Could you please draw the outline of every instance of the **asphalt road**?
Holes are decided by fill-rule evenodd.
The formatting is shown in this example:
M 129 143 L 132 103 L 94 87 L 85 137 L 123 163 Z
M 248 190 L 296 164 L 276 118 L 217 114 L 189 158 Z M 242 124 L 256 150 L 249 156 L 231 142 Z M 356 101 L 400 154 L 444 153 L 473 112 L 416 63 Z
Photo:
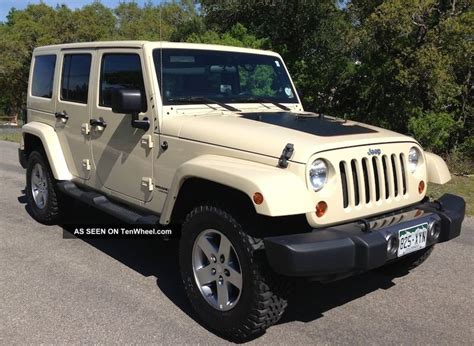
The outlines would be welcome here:
M 181 287 L 178 270 L 176 241 L 110 240 L 85 241 L 77 239 L 62 239 L 62 227 L 38 225 L 28 214 L 24 196 L 25 174 L 17 162 L 17 145 L 0 141 L 0 344 L 56 343 L 221 343 L 226 341 L 209 332 L 196 321 Z M 315 283 L 307 284 L 299 283 L 289 309 L 279 324 L 272 327 L 253 343 L 323 344 L 474 344 L 474 218 L 466 220 L 460 237 L 448 243 L 438 245 L 431 257 L 424 265 L 402 277 L 393 278 L 378 274 L 368 274 L 325 285 Z M 75 207 L 83 217 L 102 217 L 89 209 Z

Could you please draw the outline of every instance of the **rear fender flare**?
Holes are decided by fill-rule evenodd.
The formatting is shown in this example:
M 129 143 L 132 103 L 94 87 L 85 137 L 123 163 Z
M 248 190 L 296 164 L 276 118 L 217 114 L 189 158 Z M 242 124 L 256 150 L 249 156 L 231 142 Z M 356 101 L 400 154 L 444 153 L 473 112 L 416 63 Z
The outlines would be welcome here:
M 57 135 L 53 127 L 39 122 L 31 122 L 26 124 L 22 127 L 23 143 L 25 142 L 25 134 L 30 134 L 39 138 L 41 141 L 45 152 L 54 177 L 57 180 L 71 180 L 72 176 L 67 166 L 63 152 Z

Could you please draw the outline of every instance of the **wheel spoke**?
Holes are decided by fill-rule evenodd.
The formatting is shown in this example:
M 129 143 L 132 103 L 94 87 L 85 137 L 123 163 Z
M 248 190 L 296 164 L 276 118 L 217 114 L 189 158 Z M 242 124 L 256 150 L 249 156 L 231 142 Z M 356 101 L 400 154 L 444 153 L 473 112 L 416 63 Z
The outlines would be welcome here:
M 227 277 L 226 278 L 227 281 L 240 290 L 242 289 L 242 274 L 238 272 L 232 268 L 228 266 L 227 269 L 228 270 L 229 270 L 230 275 Z
M 226 282 L 221 283 L 223 284 L 217 284 L 217 300 L 218 304 L 221 309 L 225 308 L 229 300 L 229 296 L 228 287 Z
M 227 237 L 221 237 L 220 243 L 219 246 L 219 253 L 218 251 L 219 256 L 223 255 L 225 258 L 225 263 L 228 263 L 230 255 L 231 249 L 231 244 Z
M 212 270 L 211 265 L 207 265 L 209 266 L 202 267 L 196 270 L 196 273 L 198 281 L 201 286 L 203 286 L 212 282 L 216 280 L 216 279 L 215 275 L 212 275 L 211 270 Z
M 216 253 L 216 251 L 215 246 L 211 243 L 207 237 L 200 237 L 197 244 L 206 256 L 209 261 L 211 261 L 211 256 Z
M 37 174 L 32 174 L 31 177 L 31 182 L 33 186 L 33 187 L 37 188 L 38 182 L 39 184 L 39 178 L 35 175 Z
M 43 192 L 42 191 L 38 189 L 37 192 L 35 201 L 38 207 L 42 207 L 43 196 Z

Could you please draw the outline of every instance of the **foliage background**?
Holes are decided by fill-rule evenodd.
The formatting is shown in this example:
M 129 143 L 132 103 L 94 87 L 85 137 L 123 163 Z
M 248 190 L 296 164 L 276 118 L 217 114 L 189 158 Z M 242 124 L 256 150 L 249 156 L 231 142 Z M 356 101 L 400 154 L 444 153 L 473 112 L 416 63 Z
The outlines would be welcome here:
M 444 156 L 458 173 L 473 173 L 474 148 L 473 129 L 473 106 L 474 0 L 319 0 L 205 0 L 199 1 L 181 0 L 155 5 L 151 2 L 142 7 L 134 3 L 121 3 L 115 8 L 108 8 L 96 1 L 80 9 L 72 10 L 65 5 L 51 7 L 42 3 L 28 6 L 25 10 L 11 10 L 5 22 L 0 23 L 0 114 L 16 118 L 25 102 L 30 59 L 34 47 L 58 43 L 103 40 L 138 39 L 213 43 L 275 50 L 283 56 L 298 88 L 304 96 L 305 109 L 363 121 L 413 135 L 428 149 Z

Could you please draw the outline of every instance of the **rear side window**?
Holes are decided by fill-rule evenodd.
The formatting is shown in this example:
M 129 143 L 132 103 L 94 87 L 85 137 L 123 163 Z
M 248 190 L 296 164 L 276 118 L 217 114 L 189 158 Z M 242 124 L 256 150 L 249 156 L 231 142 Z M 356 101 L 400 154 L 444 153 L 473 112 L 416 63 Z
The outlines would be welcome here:
M 54 75 L 56 60 L 56 55 L 42 55 L 40 56 L 36 56 L 35 59 L 33 74 L 31 91 L 32 95 L 45 98 L 52 98 L 53 85 L 54 79 Z
M 69 54 L 64 56 L 61 84 L 61 98 L 62 100 L 87 104 L 89 79 L 90 75 L 91 59 L 91 54 Z
M 111 100 L 112 92 L 117 89 L 137 89 L 141 91 L 142 97 L 142 112 L 146 112 L 147 108 L 146 99 L 142 69 L 139 55 L 135 54 L 125 54 L 104 54 L 102 59 L 100 83 L 99 106 L 111 107 Z

